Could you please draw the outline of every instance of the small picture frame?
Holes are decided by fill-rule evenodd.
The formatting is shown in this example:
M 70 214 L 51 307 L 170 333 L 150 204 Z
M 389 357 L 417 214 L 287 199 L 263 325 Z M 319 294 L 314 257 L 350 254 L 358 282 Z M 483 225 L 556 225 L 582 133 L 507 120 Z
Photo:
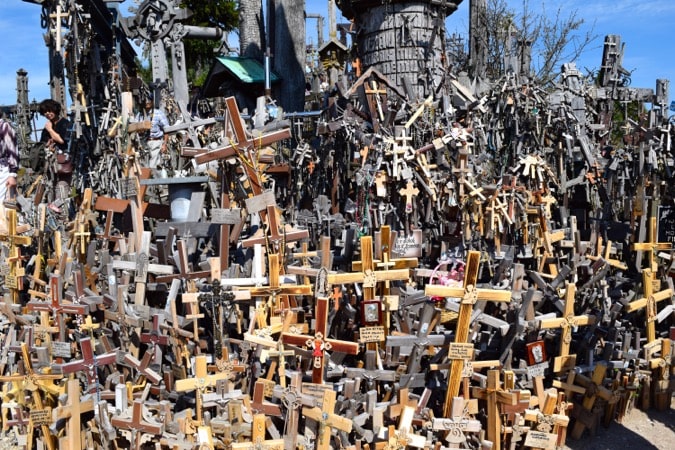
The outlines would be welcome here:
M 537 341 L 526 344 L 528 361 L 528 365 L 533 366 L 531 365 L 541 364 L 547 361 L 547 357 L 546 352 L 545 345 L 543 341 Z
M 363 325 L 367 326 L 382 325 L 382 310 L 380 301 L 366 301 L 362 303 L 361 308 L 362 321 Z

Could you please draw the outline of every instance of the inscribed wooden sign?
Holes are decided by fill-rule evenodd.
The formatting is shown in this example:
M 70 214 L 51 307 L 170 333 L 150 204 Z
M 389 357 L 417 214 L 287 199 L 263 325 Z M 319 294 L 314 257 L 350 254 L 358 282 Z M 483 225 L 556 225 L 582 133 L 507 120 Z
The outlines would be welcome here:
M 359 342 L 365 343 L 380 342 L 385 341 L 386 337 L 385 335 L 385 331 L 383 326 L 371 326 L 369 327 L 361 327 L 359 330 Z
M 472 343 L 450 343 L 448 350 L 448 358 L 452 360 L 471 360 L 473 357 L 474 348 Z
M 67 358 L 71 358 L 72 355 L 71 350 L 71 344 L 68 342 L 55 341 L 51 343 L 52 356 L 55 357 Z
M 421 229 L 414 229 L 410 235 L 399 235 L 394 242 L 393 247 L 391 252 L 393 257 L 421 257 L 422 255 L 423 234 Z
M 51 425 L 52 421 L 51 408 L 47 408 L 43 409 L 32 409 L 30 412 L 30 420 L 35 428 L 42 425 Z
M 657 232 L 658 242 L 666 242 L 675 243 L 675 207 L 668 205 L 660 205 L 658 208 Z
M 548 450 L 554 450 L 556 447 L 557 438 L 558 438 L 557 434 L 552 434 L 534 430 L 529 430 L 526 436 L 525 443 L 526 447 L 538 448 L 542 448 Z

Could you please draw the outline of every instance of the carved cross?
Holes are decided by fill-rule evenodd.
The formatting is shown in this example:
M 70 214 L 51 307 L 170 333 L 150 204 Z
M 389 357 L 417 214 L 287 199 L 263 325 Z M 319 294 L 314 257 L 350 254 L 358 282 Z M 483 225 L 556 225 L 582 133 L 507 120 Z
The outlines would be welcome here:
M 509 392 L 502 389 L 500 383 L 500 370 L 489 370 L 487 377 L 487 388 L 474 387 L 471 394 L 476 398 L 488 401 L 486 410 L 487 420 L 487 437 L 493 444 L 493 450 L 501 450 L 501 432 L 502 424 L 500 412 L 500 404 L 511 405 L 516 405 L 518 401 L 518 394 Z M 506 375 L 512 377 L 512 373 Z
M 669 288 L 655 293 L 654 285 L 657 281 L 655 272 L 652 269 L 646 268 L 642 270 L 643 280 L 643 291 L 644 297 L 634 301 L 625 306 L 626 313 L 630 313 L 643 308 L 645 309 L 646 318 L 647 342 L 650 343 L 656 339 L 656 332 L 655 323 L 657 315 L 658 302 L 669 299 L 673 296 L 673 290 Z
M 131 437 L 130 444 L 133 449 L 140 450 L 142 441 L 142 434 L 148 434 L 156 436 L 162 435 L 164 431 L 164 424 L 157 422 L 153 422 L 147 421 L 144 417 L 143 411 L 144 405 L 142 400 L 134 400 L 131 417 L 113 416 L 110 423 L 115 427 L 130 431 Z
M 331 448 L 330 443 L 330 438 L 333 428 L 348 433 L 352 431 L 352 421 L 335 413 L 336 399 L 336 392 L 331 389 L 326 389 L 323 393 L 323 401 L 321 407 L 303 407 L 302 412 L 305 417 L 318 422 L 317 443 L 316 450 L 328 450 Z
M 117 359 L 117 352 L 110 352 L 98 356 L 94 355 L 94 351 L 91 338 L 86 336 L 80 340 L 80 347 L 82 355 L 82 359 L 62 364 L 55 366 L 64 374 L 68 374 L 78 372 L 83 372 L 87 378 L 89 388 L 89 392 L 94 392 L 99 388 L 98 381 L 98 367 L 115 363 Z

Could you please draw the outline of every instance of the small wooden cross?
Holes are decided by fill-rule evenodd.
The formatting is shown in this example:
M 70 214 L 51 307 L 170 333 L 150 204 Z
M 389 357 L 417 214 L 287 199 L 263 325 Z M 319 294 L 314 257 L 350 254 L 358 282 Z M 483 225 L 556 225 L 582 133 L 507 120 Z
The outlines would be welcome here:
M 333 428 L 348 433 L 352 431 L 352 421 L 335 413 L 336 399 L 336 392 L 331 389 L 326 389 L 323 393 L 323 400 L 321 408 L 317 407 L 303 407 L 302 414 L 307 418 L 318 422 L 317 443 L 316 450 L 328 450 L 331 448 L 330 443 L 330 438 Z
M 266 440 L 266 422 L 267 420 L 264 414 L 255 414 L 253 417 L 253 422 L 251 426 L 251 442 L 234 442 L 230 444 L 232 450 L 284 450 L 284 439 L 278 439 Z
M 94 355 L 94 351 L 92 341 L 90 337 L 85 337 L 80 340 L 80 347 L 82 355 L 82 359 L 62 364 L 55 366 L 64 374 L 68 374 L 78 372 L 83 372 L 87 378 L 89 392 L 93 392 L 99 389 L 98 378 L 98 368 L 110 364 L 114 364 L 117 359 L 117 352 L 110 352 L 98 356 Z
M 405 205 L 405 213 L 409 214 L 413 212 L 413 197 L 415 197 L 419 194 L 419 190 L 414 184 L 412 180 L 408 180 L 405 188 L 400 188 L 399 193 L 404 196 L 405 196 L 406 200 Z
M 194 378 L 176 380 L 175 387 L 176 392 L 196 391 L 196 408 L 197 420 L 201 425 L 202 421 L 202 395 L 209 387 L 214 387 L 219 380 L 223 380 L 229 378 L 231 374 L 228 372 L 221 372 L 209 375 L 207 372 L 207 361 L 205 355 L 196 355 L 195 362 Z

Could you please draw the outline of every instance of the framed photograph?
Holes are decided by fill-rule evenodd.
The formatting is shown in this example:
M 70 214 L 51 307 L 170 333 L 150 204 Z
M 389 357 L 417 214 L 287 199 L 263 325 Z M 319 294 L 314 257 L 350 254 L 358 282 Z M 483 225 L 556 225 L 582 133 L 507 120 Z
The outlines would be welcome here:
M 537 341 L 526 344 L 528 360 L 528 364 L 530 366 L 543 363 L 547 361 L 546 349 L 543 341 Z
M 382 325 L 382 310 L 380 301 L 367 301 L 362 303 L 362 309 L 361 309 L 363 325 L 369 326 L 378 325 Z

